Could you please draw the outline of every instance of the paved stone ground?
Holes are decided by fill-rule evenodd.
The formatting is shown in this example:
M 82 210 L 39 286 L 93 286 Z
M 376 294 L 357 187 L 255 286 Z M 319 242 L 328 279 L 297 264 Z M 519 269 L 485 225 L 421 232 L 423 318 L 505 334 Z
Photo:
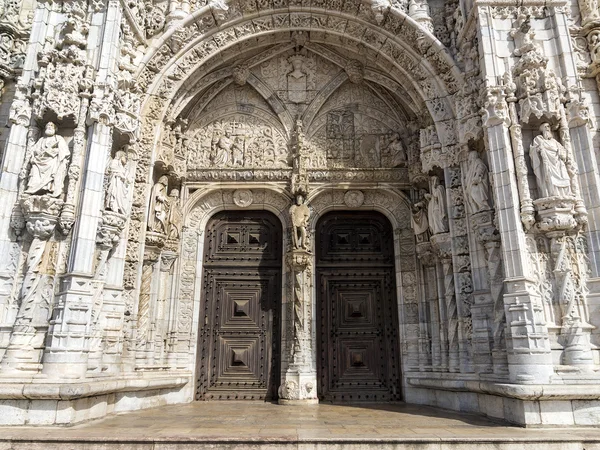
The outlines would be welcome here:
M 166 406 L 102 419 L 66 428 L 34 427 L 0 427 L 0 450 L 37 449 L 77 450 L 82 449 L 196 449 L 215 448 L 237 449 L 260 448 L 281 449 L 285 448 L 304 449 L 348 448 L 357 449 L 375 448 L 414 449 L 524 449 L 600 449 L 600 428 L 523 429 L 469 414 L 461 414 L 433 408 L 401 404 L 357 405 L 322 405 L 294 407 L 255 402 L 196 402 L 185 405 Z

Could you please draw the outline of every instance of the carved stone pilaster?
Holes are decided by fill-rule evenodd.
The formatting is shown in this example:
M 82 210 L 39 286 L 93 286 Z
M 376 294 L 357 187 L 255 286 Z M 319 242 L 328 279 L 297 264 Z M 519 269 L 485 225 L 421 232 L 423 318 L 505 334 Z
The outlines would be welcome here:
M 55 268 L 53 255 L 43 258 L 52 246 L 48 242 L 55 230 L 60 212 L 64 201 L 47 195 L 26 195 L 21 198 L 20 204 L 26 223 L 27 230 L 33 238 L 29 246 L 25 268 L 25 273 L 18 301 L 19 307 L 9 344 L 1 364 L 4 372 L 24 371 L 36 373 L 40 370 L 41 354 L 43 347 L 43 339 L 47 326 L 53 294 Z

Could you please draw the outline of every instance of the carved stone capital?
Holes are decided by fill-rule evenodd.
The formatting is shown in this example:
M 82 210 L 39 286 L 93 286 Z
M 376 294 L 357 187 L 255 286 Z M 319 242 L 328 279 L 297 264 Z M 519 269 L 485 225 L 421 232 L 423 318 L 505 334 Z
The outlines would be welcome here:
M 421 242 L 416 244 L 416 249 L 417 255 L 419 259 L 424 266 L 431 266 L 435 265 L 435 255 L 432 246 L 431 242 Z
M 474 230 L 476 230 L 478 240 L 484 245 L 491 243 L 499 242 L 500 238 L 499 232 L 493 222 L 494 216 L 493 209 L 476 213 L 471 216 L 471 224 Z
M 100 247 L 105 250 L 109 250 L 113 248 L 117 245 L 126 222 L 127 218 L 125 215 L 120 214 L 110 211 L 105 211 L 99 225 L 97 234 L 96 241 Z
M 166 240 L 167 238 L 165 234 L 154 232 L 149 230 L 146 234 L 146 246 L 158 248 L 161 248 L 165 246 Z
M 452 239 L 450 233 L 442 233 L 431 236 L 431 242 L 432 248 L 438 257 L 443 260 L 452 258 Z
M 55 198 L 48 195 L 37 196 L 37 195 L 23 197 L 20 202 L 22 211 L 26 221 L 26 226 L 29 233 L 36 238 L 43 240 L 48 239 L 54 231 L 58 220 L 59 215 L 64 203 L 61 199 Z
M 160 258 L 161 260 L 161 264 L 160 268 L 161 272 L 169 272 L 172 268 L 178 256 L 178 254 L 173 252 L 167 251 L 162 253 Z
M 575 197 L 556 197 L 548 197 L 534 200 L 534 204 L 538 215 L 538 219 L 535 226 L 537 230 L 550 236 L 554 236 L 572 231 L 577 227 L 577 222 L 574 217 L 576 201 Z
M 301 272 L 306 270 L 312 263 L 313 255 L 309 251 L 301 249 L 295 249 L 287 255 L 286 260 L 287 264 L 293 270 L 297 272 Z
M 485 86 L 480 93 L 480 102 L 483 106 L 479 113 L 482 115 L 482 120 L 484 127 L 492 127 L 498 125 L 503 125 L 508 127 L 510 125 L 510 121 L 508 107 L 506 100 L 506 94 L 503 86 Z

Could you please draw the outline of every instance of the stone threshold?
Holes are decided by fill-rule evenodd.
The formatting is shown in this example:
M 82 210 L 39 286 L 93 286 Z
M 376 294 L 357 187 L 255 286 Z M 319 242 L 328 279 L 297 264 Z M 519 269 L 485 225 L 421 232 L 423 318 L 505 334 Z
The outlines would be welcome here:
M 131 392 L 179 388 L 184 386 L 192 379 L 189 372 L 173 374 L 141 374 L 137 376 L 129 376 L 106 379 L 98 378 L 83 381 L 79 380 L 74 381 L 64 380 L 31 379 L 26 382 L 2 380 L 0 382 L 0 400 L 72 400 L 121 392 Z
M 63 439 L 42 438 L 38 440 L 22 439 L 0 440 L 0 450 L 63 450 L 67 448 L 80 448 L 78 445 L 88 450 L 188 450 L 196 449 L 227 450 L 246 450 L 250 449 L 287 450 L 393 450 L 480 450 L 484 448 L 492 448 L 496 450 L 540 450 L 582 450 L 597 449 L 600 444 L 600 438 L 546 438 L 448 437 L 415 438 L 405 437 L 396 439 L 371 437 L 367 436 L 362 438 L 235 438 L 214 439 L 210 438 L 186 438 L 122 439 L 90 439 L 80 438 L 71 440 Z
M 498 396 L 532 401 L 539 400 L 600 400 L 600 384 L 598 380 L 589 380 L 589 383 L 583 383 L 575 385 L 557 384 L 553 385 L 549 384 L 542 385 L 538 384 L 525 385 L 521 384 L 499 383 L 477 380 L 443 379 L 444 374 L 440 374 L 439 378 L 429 374 L 422 376 L 407 374 L 407 381 L 410 386 L 417 388 L 437 389 L 449 391 L 496 395 Z

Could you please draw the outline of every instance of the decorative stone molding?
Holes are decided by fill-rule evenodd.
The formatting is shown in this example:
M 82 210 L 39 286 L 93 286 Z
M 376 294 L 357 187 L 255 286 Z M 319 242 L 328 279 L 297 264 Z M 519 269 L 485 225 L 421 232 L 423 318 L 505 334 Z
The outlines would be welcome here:
M 357 208 L 361 207 L 364 203 L 364 195 L 362 191 L 356 190 L 350 190 L 345 193 L 344 198 L 344 203 L 350 208 Z

